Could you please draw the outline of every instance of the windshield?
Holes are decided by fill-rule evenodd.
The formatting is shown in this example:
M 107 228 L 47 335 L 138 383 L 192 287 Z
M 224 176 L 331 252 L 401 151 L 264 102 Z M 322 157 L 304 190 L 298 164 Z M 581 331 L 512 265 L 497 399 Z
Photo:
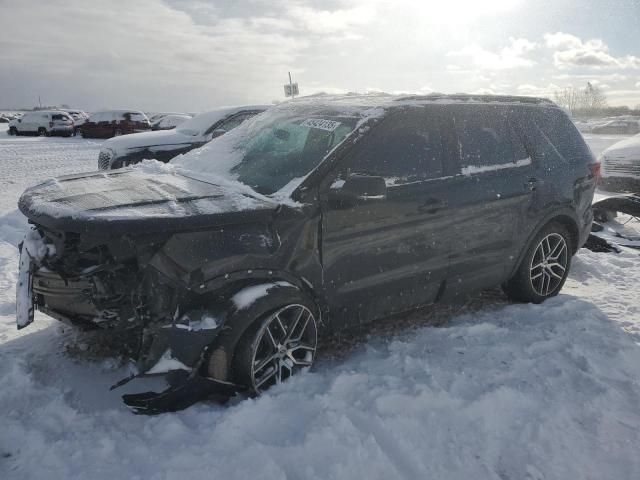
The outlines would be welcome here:
M 297 186 L 307 174 L 313 170 L 330 151 L 342 142 L 355 128 L 360 117 L 342 115 L 337 112 L 289 112 L 282 114 L 262 115 L 250 120 L 231 132 L 211 142 L 199 150 L 178 158 L 172 163 L 195 172 L 219 176 L 239 181 L 261 194 L 270 195 L 291 184 Z

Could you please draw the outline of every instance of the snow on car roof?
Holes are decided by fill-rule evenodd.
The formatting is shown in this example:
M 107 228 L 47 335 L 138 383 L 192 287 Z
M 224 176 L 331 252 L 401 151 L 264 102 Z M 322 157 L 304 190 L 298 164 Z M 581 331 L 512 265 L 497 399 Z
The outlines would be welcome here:
M 632 156 L 635 158 L 640 158 L 640 134 L 639 134 L 616 143 L 611 146 L 605 150 L 602 154 L 604 156 L 614 156 L 621 157 Z
M 279 105 L 295 104 L 325 105 L 340 105 L 352 108 L 391 107 L 414 104 L 418 105 L 438 103 L 438 104 L 461 103 L 509 103 L 543 105 L 557 107 L 555 103 L 547 99 L 538 97 L 498 95 L 450 94 L 433 93 L 426 95 L 399 95 L 380 92 L 373 93 L 352 93 L 336 95 L 330 94 L 319 94 L 298 98 Z

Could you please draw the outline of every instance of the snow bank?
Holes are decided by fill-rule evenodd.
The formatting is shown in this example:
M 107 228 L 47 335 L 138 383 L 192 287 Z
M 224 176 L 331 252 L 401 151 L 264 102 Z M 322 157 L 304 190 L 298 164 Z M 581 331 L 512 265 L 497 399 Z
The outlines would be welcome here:
M 378 478 L 499 479 L 636 478 L 640 468 L 637 447 L 640 443 L 640 384 L 640 347 L 590 303 L 564 295 L 540 306 L 518 305 L 458 318 L 445 328 L 425 328 L 390 339 L 373 339 L 363 350 L 338 366 L 327 363 L 276 388 L 261 398 L 243 400 L 226 407 L 201 404 L 181 413 L 139 418 L 118 406 L 92 412 L 83 411 L 65 384 L 52 384 L 45 380 L 47 356 L 41 352 L 0 365 L 0 423 L 4 426 L 0 435 L 0 475 L 4 478 L 212 478 Z M 77 390 L 103 388 L 102 379 L 88 376 L 75 380 Z M 62 377 L 71 360 L 60 364 Z

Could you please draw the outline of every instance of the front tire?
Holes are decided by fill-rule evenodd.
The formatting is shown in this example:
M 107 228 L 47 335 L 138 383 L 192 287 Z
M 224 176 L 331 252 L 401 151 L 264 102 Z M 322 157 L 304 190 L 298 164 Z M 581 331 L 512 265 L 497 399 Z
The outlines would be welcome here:
M 294 303 L 287 304 L 261 317 L 246 331 L 238 345 L 233 364 L 234 375 L 239 383 L 245 386 L 254 394 L 260 394 L 271 386 L 279 384 L 303 370 L 312 366 L 317 346 L 317 321 L 314 306 L 296 299 Z
M 535 237 L 528 249 L 513 277 L 503 285 L 503 289 L 509 298 L 516 301 L 534 303 L 540 303 L 549 298 L 557 295 L 562 288 L 567 278 L 571 262 L 571 235 L 561 223 L 553 222 L 543 228 Z
M 16 128 L 14 127 L 10 127 L 8 131 L 8 134 L 12 136 L 17 136 L 18 133 Z

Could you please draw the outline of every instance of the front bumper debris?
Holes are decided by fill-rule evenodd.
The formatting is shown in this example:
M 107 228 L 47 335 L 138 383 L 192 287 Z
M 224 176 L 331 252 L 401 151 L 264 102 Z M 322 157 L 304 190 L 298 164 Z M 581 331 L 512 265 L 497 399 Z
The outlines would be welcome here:
M 152 415 L 182 410 L 200 401 L 209 400 L 224 403 L 243 390 L 240 386 L 229 382 L 225 382 L 180 370 L 171 372 L 170 382 L 172 386 L 161 392 L 154 392 L 150 391 L 136 394 L 127 394 L 122 396 L 124 403 L 136 414 Z

